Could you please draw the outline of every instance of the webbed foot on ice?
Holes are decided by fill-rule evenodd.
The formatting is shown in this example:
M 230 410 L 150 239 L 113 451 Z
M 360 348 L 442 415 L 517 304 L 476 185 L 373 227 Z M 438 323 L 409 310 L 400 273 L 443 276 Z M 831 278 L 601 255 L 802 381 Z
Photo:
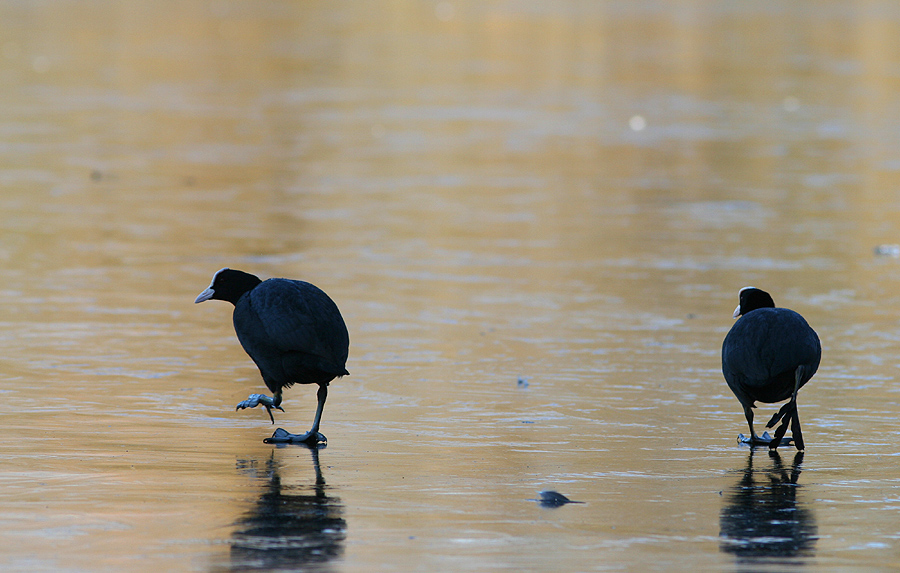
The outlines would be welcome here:
M 273 398 L 260 394 L 251 394 L 248 399 L 244 400 L 237 404 L 236 411 L 242 409 L 253 408 L 261 404 L 265 407 L 272 422 L 274 425 L 274 418 L 272 414 L 272 409 L 276 408 L 284 413 L 284 409 L 279 406 L 281 405 L 276 406 Z
M 771 447 L 773 439 L 766 430 L 764 431 L 761 436 L 747 436 L 742 433 L 737 438 L 738 443 L 748 445 L 752 447 Z M 793 444 L 793 438 L 789 437 L 783 437 L 777 445 L 780 446 L 787 446 Z
M 316 447 L 321 444 L 323 445 L 327 444 L 327 438 L 322 434 L 318 432 L 307 432 L 303 434 L 292 434 L 281 428 L 279 428 L 274 432 L 272 437 L 264 439 L 264 443 L 284 444 L 289 443 L 297 444 L 302 443 L 310 447 Z

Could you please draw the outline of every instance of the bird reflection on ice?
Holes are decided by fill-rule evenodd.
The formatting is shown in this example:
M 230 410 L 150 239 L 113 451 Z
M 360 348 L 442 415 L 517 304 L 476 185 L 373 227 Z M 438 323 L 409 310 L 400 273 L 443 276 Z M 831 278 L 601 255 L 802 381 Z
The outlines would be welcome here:
M 739 563 L 796 561 L 813 556 L 817 534 L 817 528 L 813 512 L 802 500 L 798 502 L 798 494 L 802 488 L 797 482 L 800 475 L 803 451 L 796 454 L 790 467 L 786 467 L 778 453 L 773 451 L 767 453 L 773 465 L 766 469 L 754 469 L 753 461 L 754 452 L 750 450 L 741 480 L 727 494 L 726 501 L 720 515 L 720 550 L 736 555 Z
M 265 468 L 256 468 L 256 461 L 238 462 L 239 469 L 251 471 L 266 485 L 255 506 L 236 522 L 237 530 L 232 534 L 229 569 L 233 571 L 245 571 L 282 569 L 327 571 L 329 562 L 342 555 L 346 531 L 346 523 L 342 516 L 344 508 L 339 499 L 330 495 L 320 468 L 317 449 L 310 447 L 315 473 L 315 485 L 284 485 L 281 480 L 279 463 L 272 457 L 265 464 Z

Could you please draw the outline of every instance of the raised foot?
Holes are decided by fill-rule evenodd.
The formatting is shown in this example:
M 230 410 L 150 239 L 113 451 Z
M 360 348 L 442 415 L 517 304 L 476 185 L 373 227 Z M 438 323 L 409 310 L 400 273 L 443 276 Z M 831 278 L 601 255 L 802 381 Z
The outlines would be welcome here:
M 274 425 L 274 418 L 272 414 L 272 409 L 276 408 L 284 413 L 284 409 L 279 406 L 275 406 L 273 398 L 260 394 L 251 394 L 248 399 L 244 400 L 237 404 L 236 411 L 242 409 L 249 408 L 253 408 L 261 404 L 265 407 L 272 422 Z
M 747 436 L 741 433 L 737 439 L 738 443 L 749 445 L 752 447 L 771 447 L 773 438 L 769 435 L 768 431 L 764 431 L 761 436 Z M 777 445 L 780 446 L 787 446 L 793 444 L 793 438 L 789 437 L 783 437 Z
M 322 434 L 318 432 L 309 432 L 302 434 L 292 434 L 281 428 L 277 428 L 272 437 L 264 439 L 264 443 L 273 443 L 277 444 L 294 443 L 302 443 L 314 448 L 320 444 L 327 444 L 327 438 Z

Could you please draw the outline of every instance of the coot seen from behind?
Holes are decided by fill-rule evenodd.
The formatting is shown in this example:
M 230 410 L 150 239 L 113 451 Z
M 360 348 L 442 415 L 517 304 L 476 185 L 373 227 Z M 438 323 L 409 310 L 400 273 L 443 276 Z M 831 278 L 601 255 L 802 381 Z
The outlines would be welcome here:
M 821 360 L 821 345 L 817 335 L 800 314 L 785 308 L 776 308 L 769 293 L 753 287 L 744 287 L 739 293 L 740 302 L 733 315 L 737 320 L 725 338 L 722 349 L 722 370 L 727 383 L 742 405 L 750 428 L 750 437 L 741 440 L 752 445 L 768 445 L 770 449 L 776 449 L 790 424 L 797 450 L 803 450 L 804 446 L 797 409 L 797 392 L 815 373 Z M 772 403 L 790 399 L 771 419 L 766 427 L 770 428 L 782 421 L 771 441 L 757 436 L 753 428 L 753 410 L 756 402 Z
M 306 434 L 291 434 L 279 428 L 266 442 L 301 442 L 314 445 L 327 440 L 318 431 L 329 382 L 335 378 L 349 374 L 345 367 L 349 345 L 348 331 L 336 305 L 322 290 L 307 282 L 278 278 L 262 281 L 256 276 L 237 270 L 224 268 L 216 272 L 209 287 L 196 298 L 195 304 L 212 299 L 228 301 L 235 305 L 233 315 L 234 328 L 241 345 L 257 365 L 266 385 L 273 393 L 273 397 L 254 393 L 238 404 L 236 409 L 250 408 L 263 404 L 274 424 L 273 407 L 281 410 L 282 390 L 294 384 L 317 384 L 319 388 L 317 395 L 318 403 L 313 426 Z

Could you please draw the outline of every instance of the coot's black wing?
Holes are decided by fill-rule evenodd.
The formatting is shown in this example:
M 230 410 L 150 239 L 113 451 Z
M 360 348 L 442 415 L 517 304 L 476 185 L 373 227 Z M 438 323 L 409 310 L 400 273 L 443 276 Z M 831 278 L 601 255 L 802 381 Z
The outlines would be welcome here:
M 804 366 L 804 383 L 810 379 L 818 367 L 821 355 L 821 346 L 816 334 L 801 315 L 788 309 L 780 308 L 762 308 L 750 312 L 738 319 L 723 342 L 722 355 L 723 373 L 729 385 L 742 403 L 750 406 L 754 400 L 769 402 L 785 399 L 792 394 L 794 386 L 794 374 L 798 366 Z
M 288 360 L 294 354 L 316 357 L 317 368 L 336 376 L 348 374 L 345 367 L 348 354 L 349 340 L 347 328 L 335 303 L 321 290 L 310 283 L 286 279 L 268 279 L 248 293 L 249 313 L 258 318 L 257 327 L 261 326 L 271 347 Z

